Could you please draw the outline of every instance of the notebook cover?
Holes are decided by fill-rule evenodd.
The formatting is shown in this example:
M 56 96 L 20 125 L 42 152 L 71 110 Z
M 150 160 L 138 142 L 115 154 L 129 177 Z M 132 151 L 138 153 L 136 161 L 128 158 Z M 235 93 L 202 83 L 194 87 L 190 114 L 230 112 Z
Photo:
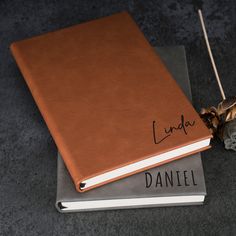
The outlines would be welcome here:
M 200 153 L 197 154 L 163 165 L 129 177 L 106 185 L 84 193 L 80 193 L 76 191 L 72 180 L 65 166 L 60 154 L 58 154 L 57 187 L 56 208 L 61 212 L 72 212 L 71 210 L 61 209 L 61 202 L 73 202 L 98 200 L 121 199 L 145 197 L 161 197 L 191 195 L 206 195 L 206 190 L 203 170 Z M 191 99 L 191 93 L 184 47 L 182 46 L 177 46 L 175 47 L 161 47 L 156 49 L 172 74 L 189 99 Z M 173 187 L 165 178 L 166 172 L 169 176 L 173 175 Z M 89 210 L 102 210 L 115 209 L 132 208 L 129 206 L 118 208 L 113 207 L 109 208 L 91 209 Z M 195 202 L 190 203 L 176 204 L 168 204 L 168 206 L 172 205 L 189 205 L 200 204 Z M 158 173 L 160 173 L 161 181 L 159 177 L 157 188 L 156 183 Z M 146 207 L 145 202 L 135 208 Z M 184 172 L 186 173 L 187 179 L 185 183 L 184 176 Z M 165 206 L 167 205 L 151 205 L 151 207 L 158 206 Z M 177 172 L 179 176 L 179 180 L 178 181 Z M 83 211 L 88 211 L 88 209 L 84 209 Z
M 17 63 L 64 160 L 78 191 L 82 191 L 79 184 L 84 180 L 130 164 L 207 138 L 211 136 L 209 132 L 188 100 L 171 76 L 159 57 L 155 53 L 129 14 L 124 12 L 28 39 L 13 43 L 10 48 Z M 187 135 L 181 130 L 177 131 L 161 142 L 162 138 L 167 134 L 163 131 L 173 126 L 178 126 L 181 121 L 181 114 L 185 120 L 195 124 L 190 127 L 186 128 Z M 153 132 L 153 121 L 157 123 L 158 143 L 154 143 Z M 134 173 L 129 173 L 118 178 L 121 178 Z M 101 184 L 116 180 L 112 179 Z M 182 157 L 183 155 L 168 161 Z

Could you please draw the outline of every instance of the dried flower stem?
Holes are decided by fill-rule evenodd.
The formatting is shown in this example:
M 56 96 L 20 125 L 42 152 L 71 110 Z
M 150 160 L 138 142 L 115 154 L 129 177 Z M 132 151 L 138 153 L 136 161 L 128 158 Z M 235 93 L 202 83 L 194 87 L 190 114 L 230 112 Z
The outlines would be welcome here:
M 221 95 L 224 101 L 226 99 L 225 95 L 221 82 L 216 66 L 213 55 L 212 54 L 211 48 L 209 43 L 208 36 L 206 30 L 205 24 L 203 18 L 202 12 L 199 8 L 198 11 L 198 12 L 202 28 L 204 35 L 205 40 L 208 51 L 211 61 L 212 66 L 216 77 L 221 94 Z

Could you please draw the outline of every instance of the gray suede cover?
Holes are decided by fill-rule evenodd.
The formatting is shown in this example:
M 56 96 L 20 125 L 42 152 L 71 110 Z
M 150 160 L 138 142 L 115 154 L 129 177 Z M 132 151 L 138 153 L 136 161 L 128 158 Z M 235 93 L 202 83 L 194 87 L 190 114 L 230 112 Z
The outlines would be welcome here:
M 206 192 L 204 176 L 200 154 L 196 154 L 149 170 L 132 176 L 83 193 L 77 192 L 59 153 L 58 155 L 57 189 L 56 208 L 61 212 L 71 212 L 69 211 L 64 211 L 61 202 L 86 201 L 94 200 L 117 199 L 152 197 L 180 196 L 197 195 L 206 195 Z M 178 83 L 185 93 L 188 98 L 191 99 L 191 92 L 186 61 L 185 50 L 183 46 L 179 46 L 177 47 L 169 47 L 155 48 Z M 139 206 L 134 208 L 146 207 L 144 203 Z M 200 204 L 195 202 L 190 203 L 186 205 Z M 162 206 L 164 205 L 153 205 L 148 207 Z M 168 204 L 171 205 L 185 205 L 187 204 Z M 91 209 L 94 210 L 106 210 L 105 208 L 103 209 Z M 125 208 L 133 208 L 131 207 L 122 207 Z M 108 209 L 115 209 L 114 207 Z

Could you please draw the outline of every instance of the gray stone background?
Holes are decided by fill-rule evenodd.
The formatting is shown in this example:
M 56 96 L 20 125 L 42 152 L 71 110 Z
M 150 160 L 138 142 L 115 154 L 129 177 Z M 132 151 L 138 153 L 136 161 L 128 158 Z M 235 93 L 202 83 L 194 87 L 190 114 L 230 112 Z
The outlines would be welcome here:
M 149 41 L 154 46 L 161 46 L 184 45 L 186 48 L 194 105 L 196 109 L 216 104 L 220 101 L 220 96 L 207 53 L 197 14 L 194 12 L 191 1 L 171 0 L 123 1 L 88 0 L 74 1 L 70 0 L 6 1 L 0 0 L 0 7 L 0 235 L 236 235 L 236 153 L 224 150 L 223 145 L 217 141 L 213 141 L 213 148 L 203 153 L 203 161 L 208 195 L 204 206 L 158 208 L 131 210 L 124 210 L 70 214 L 59 214 L 54 207 L 56 191 L 56 163 L 57 149 L 24 81 L 20 72 L 9 51 L 9 46 L 11 42 L 101 17 L 124 10 L 129 11 Z M 227 95 L 236 95 L 236 3 L 232 0 L 210 1 L 204 1 L 203 10 L 211 44 L 223 83 L 224 88 Z

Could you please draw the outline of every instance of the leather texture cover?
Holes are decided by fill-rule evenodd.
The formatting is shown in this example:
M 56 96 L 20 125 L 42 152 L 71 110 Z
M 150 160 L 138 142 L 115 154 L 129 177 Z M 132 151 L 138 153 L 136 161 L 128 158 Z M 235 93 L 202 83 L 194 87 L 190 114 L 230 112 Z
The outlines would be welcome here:
M 124 12 L 107 17 L 13 43 L 10 47 L 14 57 L 22 73 L 71 175 L 78 191 L 81 191 L 80 184 L 84 180 L 132 163 L 202 140 L 211 135 L 188 100 L 171 76 L 159 57 L 155 53 L 128 13 Z M 165 129 L 170 132 L 170 127 L 179 127 L 182 117 L 183 123 L 194 123 L 194 125 L 186 127 L 186 134 L 184 129 L 178 130 L 172 129 L 173 133 L 161 142 L 162 138 L 167 135 Z M 158 140 L 154 143 L 153 130 L 153 120 L 157 125 Z M 116 180 L 116 178 L 102 183 L 103 184 Z M 118 178 L 121 178 L 134 173 L 129 173 Z
M 73 212 L 70 210 L 61 208 L 63 202 L 76 202 L 98 200 L 121 199 L 148 197 L 162 197 L 177 196 L 200 195 L 206 195 L 206 190 L 203 169 L 201 159 L 201 154 L 197 152 L 197 154 L 169 163 L 123 179 L 92 190 L 85 193 L 80 193 L 75 190 L 73 182 L 65 166 L 60 154 L 58 154 L 57 187 L 56 208 L 61 212 Z M 184 46 L 177 46 L 175 47 L 161 47 L 156 49 L 175 79 L 189 99 L 191 99 L 191 90 L 188 75 Z M 173 187 L 165 179 L 166 172 L 169 176 L 173 175 Z M 192 202 L 191 203 L 175 204 L 168 204 L 168 206 L 179 205 L 194 205 L 200 203 Z M 139 208 L 147 207 L 144 202 L 136 207 Z M 157 174 L 160 173 L 159 183 L 156 187 Z M 186 173 L 187 179 L 185 183 L 184 177 L 184 173 Z M 165 205 L 153 205 L 150 207 L 163 206 Z M 108 210 L 108 208 L 104 208 L 99 210 Z M 177 172 L 179 175 L 179 183 L 178 181 Z M 111 209 L 116 209 L 118 208 L 112 207 Z M 89 210 L 98 210 L 95 208 Z M 87 209 L 82 210 L 87 212 Z M 127 208 L 133 208 L 128 206 Z

